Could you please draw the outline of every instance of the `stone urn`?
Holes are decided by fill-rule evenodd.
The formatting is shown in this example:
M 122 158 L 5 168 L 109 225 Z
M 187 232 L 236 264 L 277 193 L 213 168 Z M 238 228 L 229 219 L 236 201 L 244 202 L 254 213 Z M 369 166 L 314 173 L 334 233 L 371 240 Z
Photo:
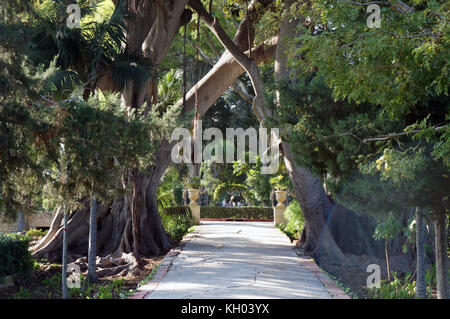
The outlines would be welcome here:
M 196 203 L 197 199 L 198 201 L 199 195 L 200 190 L 198 189 L 188 189 L 188 195 L 191 202 L 192 203 Z
M 276 199 L 278 203 L 277 205 L 278 207 L 282 207 L 284 206 L 284 202 L 286 199 L 287 192 L 283 190 L 277 190 L 276 192 L 275 190 Z

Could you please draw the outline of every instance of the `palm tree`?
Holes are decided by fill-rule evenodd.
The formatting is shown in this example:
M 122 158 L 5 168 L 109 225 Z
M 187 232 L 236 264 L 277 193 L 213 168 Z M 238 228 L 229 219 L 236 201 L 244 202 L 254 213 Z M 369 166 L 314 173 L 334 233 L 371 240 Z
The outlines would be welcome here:
M 179 175 L 175 167 L 171 166 L 166 171 L 163 175 L 159 186 L 157 192 L 158 207 L 161 212 L 165 208 L 176 205 L 176 202 L 174 194 L 174 190 L 177 185 L 177 181 L 179 180 Z
M 53 94 L 60 92 L 70 93 L 76 88 L 81 86 L 84 98 L 88 98 L 99 84 L 99 80 L 106 74 L 112 78 L 114 86 L 109 87 L 110 90 L 121 91 L 129 81 L 136 81 L 142 83 L 155 76 L 155 68 L 136 57 L 127 55 L 124 49 L 126 41 L 125 37 L 126 29 L 125 20 L 126 10 L 124 1 L 119 1 L 111 15 L 99 11 L 99 6 L 90 6 L 86 3 L 80 4 L 82 21 L 89 20 L 89 16 L 96 14 L 105 17 L 102 21 L 94 21 L 82 23 L 80 28 L 68 28 L 65 24 L 61 10 L 65 10 L 65 5 L 52 3 L 45 11 L 35 12 L 35 22 L 30 31 L 32 35 L 31 42 L 35 44 L 30 57 L 37 64 L 48 66 L 53 63 L 57 71 L 50 74 L 47 83 L 47 89 L 51 89 Z M 55 100 L 63 96 L 53 96 Z
M 153 76 L 153 68 L 145 66 L 134 58 L 128 56 L 124 53 L 123 46 L 125 39 L 125 9 L 123 2 L 119 1 L 110 17 L 100 22 L 89 22 L 82 25 L 80 29 L 68 29 L 61 20 L 61 10 L 66 9 L 64 4 L 51 3 L 46 11 L 34 11 L 35 22 L 31 30 L 34 39 L 40 40 L 31 42 L 36 44 L 30 56 L 36 59 L 36 62 L 52 65 L 55 69 L 47 78 L 46 90 L 52 92 L 52 98 L 57 100 L 64 98 L 79 86 L 83 92 L 83 97 L 87 100 L 94 91 L 100 77 L 107 72 L 111 73 L 116 87 L 121 90 L 129 80 L 144 81 Z M 97 282 L 96 263 L 97 215 L 97 198 L 92 194 L 90 207 L 88 261 L 88 281 Z M 82 2 L 82 18 L 86 18 L 99 8 Z M 64 245 L 63 260 L 64 265 L 67 256 L 66 245 Z

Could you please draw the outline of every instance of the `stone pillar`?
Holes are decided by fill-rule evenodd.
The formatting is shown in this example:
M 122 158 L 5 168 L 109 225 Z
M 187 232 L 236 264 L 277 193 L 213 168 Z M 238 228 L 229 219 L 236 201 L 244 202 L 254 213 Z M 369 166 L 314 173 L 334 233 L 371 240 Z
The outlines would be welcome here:
M 192 223 L 195 225 L 199 225 L 200 223 L 200 208 L 201 206 L 197 204 L 199 203 L 193 202 L 192 201 L 189 205 L 192 215 Z
M 274 226 L 278 226 L 280 224 L 288 222 L 285 218 L 284 213 L 286 209 L 284 202 L 286 199 L 286 191 L 277 191 L 275 192 L 278 205 L 273 207 L 274 215 Z
M 195 226 L 200 224 L 200 207 L 201 207 L 197 202 L 198 197 L 199 199 L 199 190 L 197 189 L 188 189 L 190 202 L 189 205 L 192 215 L 192 222 Z
M 274 226 L 277 226 L 282 223 L 286 223 L 286 220 L 284 216 L 284 213 L 286 209 L 287 208 L 283 205 L 282 207 L 278 206 L 274 206 L 273 208 L 274 216 Z

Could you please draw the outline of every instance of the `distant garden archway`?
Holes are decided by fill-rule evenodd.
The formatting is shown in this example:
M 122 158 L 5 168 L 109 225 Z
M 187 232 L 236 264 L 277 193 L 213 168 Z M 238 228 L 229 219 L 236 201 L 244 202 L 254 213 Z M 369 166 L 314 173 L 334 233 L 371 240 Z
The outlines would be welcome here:
M 216 188 L 213 195 L 213 199 L 214 201 L 218 201 L 221 196 L 224 192 L 234 191 L 239 192 L 239 193 L 245 200 L 253 205 L 256 201 L 255 197 L 254 196 L 249 190 L 247 186 L 242 184 L 228 183 L 222 183 Z

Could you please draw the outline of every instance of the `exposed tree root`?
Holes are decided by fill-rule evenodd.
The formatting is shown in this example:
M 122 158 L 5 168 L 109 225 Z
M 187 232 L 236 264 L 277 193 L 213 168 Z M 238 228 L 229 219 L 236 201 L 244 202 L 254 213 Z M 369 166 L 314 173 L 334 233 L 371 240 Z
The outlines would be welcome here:
M 132 253 L 124 253 L 119 256 L 110 255 L 103 257 L 97 257 L 96 261 L 97 271 L 97 275 L 99 278 L 113 276 L 130 276 L 137 275 L 143 268 L 143 262 Z M 71 263 L 79 266 L 81 271 L 86 271 L 88 266 L 86 257 L 77 258 L 76 262 Z
M 112 256 L 116 257 L 131 253 L 136 257 L 147 256 L 158 256 L 163 254 L 173 247 L 174 242 L 164 230 L 158 209 L 156 192 L 160 179 L 170 162 L 170 149 L 167 142 L 162 142 L 161 149 L 155 156 L 156 164 L 148 168 L 145 174 L 138 172 L 133 173 L 133 189 L 132 193 L 109 203 L 98 204 L 97 241 L 97 256 L 103 257 Z M 83 208 L 70 213 L 66 231 L 68 246 L 68 263 L 73 262 L 81 257 L 87 256 L 89 232 L 89 201 L 85 201 Z M 33 257 L 37 259 L 45 259 L 55 262 L 61 262 L 63 230 L 61 223 L 63 211 L 58 208 L 48 234 L 32 248 Z

